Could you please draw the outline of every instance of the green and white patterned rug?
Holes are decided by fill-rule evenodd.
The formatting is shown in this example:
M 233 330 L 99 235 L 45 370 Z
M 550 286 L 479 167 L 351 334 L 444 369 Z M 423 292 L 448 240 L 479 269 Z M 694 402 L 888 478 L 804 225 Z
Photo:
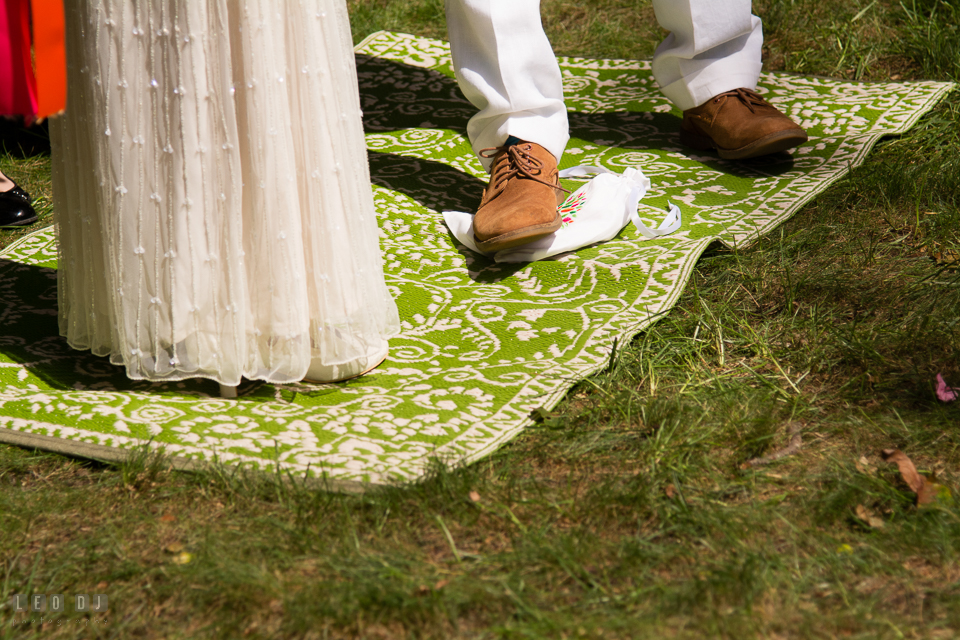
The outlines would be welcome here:
M 424 474 L 432 457 L 453 463 L 478 460 L 518 434 L 536 407 L 553 408 L 576 381 L 607 366 L 615 339 L 623 344 L 674 305 L 700 254 L 714 241 L 743 246 L 770 230 L 861 161 L 880 137 L 905 132 L 953 86 L 936 82 L 868 84 L 777 74 L 763 75 L 760 92 L 809 130 L 810 142 L 793 154 L 737 163 L 680 147 L 677 138 L 681 115 L 658 93 L 647 62 L 562 59 L 572 138 L 561 166 L 601 165 L 617 171 L 629 166 L 641 167 L 654 183 L 640 210 L 646 224 L 656 225 L 669 201 L 681 205 L 682 230 L 659 240 L 646 240 L 630 225 L 613 241 L 530 265 L 498 265 L 457 245 L 444 226 L 440 210 L 473 210 L 486 178 L 464 135 L 467 120 L 474 111 L 455 86 L 446 43 L 381 31 L 358 46 L 358 68 L 387 280 L 400 308 L 403 334 L 392 341 L 389 359 L 369 376 L 336 386 L 245 384 L 238 400 L 220 400 L 217 385 L 203 380 L 158 385 L 130 381 L 105 359 L 71 350 L 58 335 L 56 316 L 56 254 L 53 228 L 38 230 L 0 253 L 0 441 L 108 460 L 121 459 L 128 449 L 148 441 L 180 459 L 220 461 L 331 478 L 335 481 L 381 483 L 416 479 Z

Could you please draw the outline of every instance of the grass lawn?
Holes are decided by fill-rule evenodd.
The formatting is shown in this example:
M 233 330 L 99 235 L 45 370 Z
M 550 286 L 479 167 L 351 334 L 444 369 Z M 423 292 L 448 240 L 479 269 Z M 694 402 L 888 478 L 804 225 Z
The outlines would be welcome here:
M 578 385 L 556 411 L 490 458 L 464 469 L 439 470 L 423 483 L 354 496 L 319 493 L 266 476 L 240 477 L 218 469 L 192 475 L 169 471 L 162 460 L 143 454 L 116 468 L 0 444 L 0 637 L 233 638 L 951 638 L 960 635 L 960 402 L 941 403 L 933 392 L 938 372 L 960 387 L 960 92 L 954 92 L 907 135 L 883 142 L 860 168 L 816 199 L 785 225 L 745 251 L 708 251 L 676 309 L 627 347 L 611 369 Z M 954 0 L 755 0 L 754 11 L 765 20 L 765 69 L 865 80 L 960 79 L 960 9 Z M 637 0 L 543 0 L 544 23 L 559 55 L 649 59 L 661 34 L 648 1 Z M 356 41 L 380 28 L 445 38 L 442 0 L 349 0 Z M 17 626 L 6 601 L 14 593 L 108 593 L 111 607 L 105 624 L 71 614 Z M 49 221 L 49 157 L 16 153 L 0 156 L 0 167 L 36 195 Z M 899 449 L 952 494 L 919 509 L 896 467 L 882 458 L 883 449 Z M 0 247 L 24 233 L 3 231 Z

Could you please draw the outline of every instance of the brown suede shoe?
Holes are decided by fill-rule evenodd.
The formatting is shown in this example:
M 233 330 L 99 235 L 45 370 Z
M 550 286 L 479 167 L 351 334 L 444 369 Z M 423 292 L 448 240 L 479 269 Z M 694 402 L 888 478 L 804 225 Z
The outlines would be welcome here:
M 528 243 L 558 230 L 562 224 L 562 218 L 556 208 L 566 190 L 560 187 L 556 160 L 552 153 L 535 143 L 510 140 L 507 145 L 481 150 L 481 156 L 494 158 L 491 170 L 491 178 L 474 219 L 474 231 L 477 247 L 482 251 L 491 253 L 515 246 Z
M 808 138 L 806 132 L 787 116 L 768 103 L 754 91 L 742 87 L 716 96 L 703 105 L 684 111 L 680 137 L 682 144 L 699 150 L 716 149 L 720 157 L 726 159 L 746 159 L 786 150 L 806 142 Z

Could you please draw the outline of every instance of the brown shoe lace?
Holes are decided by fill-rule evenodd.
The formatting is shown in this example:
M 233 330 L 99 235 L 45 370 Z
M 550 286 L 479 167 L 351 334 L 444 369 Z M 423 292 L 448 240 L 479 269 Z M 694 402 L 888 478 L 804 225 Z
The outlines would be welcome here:
M 713 98 L 713 102 L 718 103 L 722 97 L 730 97 L 737 98 L 749 108 L 752 113 L 756 113 L 754 106 L 771 106 L 758 94 L 755 91 L 744 88 L 737 88 L 737 89 L 719 94 Z
M 500 162 L 495 166 L 492 183 L 495 189 L 499 189 L 502 184 L 508 180 L 519 175 L 552 188 L 558 189 L 566 193 L 571 192 L 558 184 L 551 183 L 540 177 L 543 173 L 544 167 L 543 162 L 527 152 L 530 148 L 530 144 L 514 144 L 512 145 L 482 149 L 479 153 L 480 157 L 487 158 L 492 158 L 503 152 L 507 162 Z

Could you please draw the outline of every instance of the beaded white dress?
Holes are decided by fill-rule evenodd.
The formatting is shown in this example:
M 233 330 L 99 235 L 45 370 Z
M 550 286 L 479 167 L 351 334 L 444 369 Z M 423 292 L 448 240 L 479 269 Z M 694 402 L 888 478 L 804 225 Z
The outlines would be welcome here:
M 280 383 L 304 379 L 335 380 L 355 376 L 384 359 L 388 338 L 400 329 L 395 305 L 385 285 L 361 117 L 353 51 L 344 0 L 77 0 L 67 3 L 68 106 L 65 115 L 51 122 L 54 197 L 59 243 L 58 277 L 60 330 L 72 347 L 108 356 L 132 378 L 162 381 L 204 376 L 235 387 L 242 377 Z

